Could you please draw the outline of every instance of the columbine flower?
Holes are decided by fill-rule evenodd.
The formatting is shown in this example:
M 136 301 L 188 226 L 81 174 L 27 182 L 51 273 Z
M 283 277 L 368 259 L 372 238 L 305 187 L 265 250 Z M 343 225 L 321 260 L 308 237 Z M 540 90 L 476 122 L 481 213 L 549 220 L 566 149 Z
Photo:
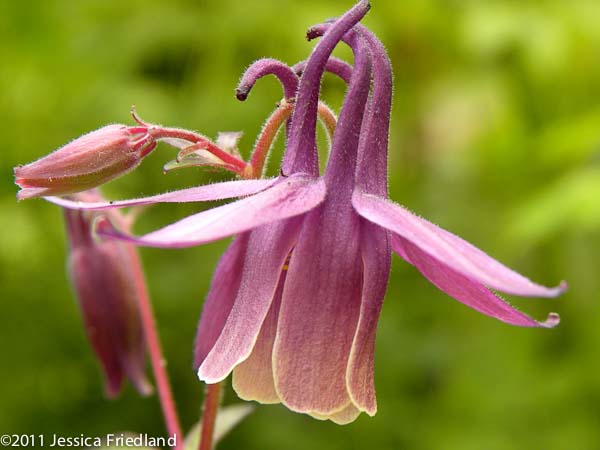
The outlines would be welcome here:
M 237 236 L 218 264 L 201 317 L 196 341 L 195 360 L 199 378 L 213 384 L 233 373 L 233 385 L 240 397 L 267 403 L 282 402 L 292 410 L 341 423 L 352 422 L 363 410 L 372 416 L 377 411 L 373 378 L 374 344 L 377 321 L 388 282 L 392 249 L 422 272 L 435 285 L 463 303 L 483 313 L 510 324 L 533 327 L 554 327 L 559 321 L 558 315 L 552 313 L 545 322 L 539 322 L 513 308 L 489 289 L 525 296 L 557 296 L 565 287 L 547 288 L 533 283 L 457 237 L 387 200 L 387 148 L 392 86 L 390 63 L 381 43 L 358 23 L 369 9 L 368 1 L 362 1 L 336 21 L 311 28 L 309 38 L 324 34 L 308 61 L 295 67 L 301 74 L 287 136 L 286 151 L 280 176 L 273 180 L 236 181 L 211 185 L 145 198 L 118 202 L 86 204 L 56 199 L 52 201 L 71 208 L 98 209 L 159 202 L 212 200 L 248 195 L 240 200 L 195 215 L 138 238 L 118 230 L 100 230 L 101 234 L 143 245 L 162 247 L 182 247 L 202 244 L 233 235 Z M 331 70 L 350 82 L 332 142 L 330 157 L 324 175 L 319 177 L 315 136 L 320 82 L 324 70 Z M 289 93 L 293 70 L 268 60 L 249 77 L 276 73 Z M 333 49 L 342 38 L 355 50 L 354 69 L 329 57 Z M 238 91 L 244 99 L 253 81 Z
M 136 276 L 135 271 L 141 271 L 140 263 L 134 245 L 116 241 L 98 241 L 92 233 L 93 222 L 106 214 L 86 211 L 65 210 L 65 218 L 70 248 L 68 263 L 68 269 L 80 306 L 87 334 L 93 348 L 102 365 L 106 380 L 106 392 L 109 397 L 114 397 L 120 392 L 124 376 L 128 377 L 140 393 L 147 395 L 151 393 L 152 389 L 145 375 L 145 342 L 141 325 L 137 296 L 143 294 L 139 292 L 140 287 L 135 282 Z M 78 200 L 87 201 L 96 201 L 103 200 L 96 191 L 89 191 L 75 195 Z M 128 228 L 127 220 L 118 213 L 109 212 L 110 219 L 118 223 L 123 227 Z

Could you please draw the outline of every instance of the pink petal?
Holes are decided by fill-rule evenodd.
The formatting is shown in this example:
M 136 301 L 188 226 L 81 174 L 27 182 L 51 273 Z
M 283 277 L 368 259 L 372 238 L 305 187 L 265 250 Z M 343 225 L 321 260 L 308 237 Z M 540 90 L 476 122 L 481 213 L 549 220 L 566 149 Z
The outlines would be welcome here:
M 522 313 L 494 294 L 482 284 L 463 275 L 448 265 L 434 258 L 409 241 L 398 235 L 392 235 L 392 246 L 394 250 L 407 256 L 407 260 L 412 264 L 430 281 L 441 290 L 462 303 L 484 314 L 513 325 L 528 327 L 541 327 L 552 328 L 559 323 L 559 316 L 552 312 L 545 322 L 539 322 Z
M 262 180 L 240 180 L 224 182 L 201 186 L 169 192 L 152 196 L 120 201 L 90 202 L 75 201 L 62 197 L 44 197 L 47 201 L 69 209 L 86 210 L 92 210 L 129 207 L 159 203 L 173 203 L 194 202 L 219 200 L 250 195 L 262 191 L 276 183 L 278 179 Z
M 354 404 L 350 403 L 348 405 L 339 411 L 328 415 L 323 415 L 316 413 L 308 413 L 313 417 L 319 420 L 330 420 L 339 425 L 344 425 L 348 424 L 352 422 L 360 415 L 361 412 Z
M 273 346 L 275 338 L 283 288 L 286 276 L 286 271 L 284 267 L 271 307 L 263 323 L 259 334 L 251 354 L 247 359 L 234 368 L 233 373 L 232 385 L 238 396 L 244 400 L 254 400 L 264 404 L 280 403 L 280 400 L 275 389 L 273 374 L 272 359 Z
M 225 379 L 235 366 L 249 357 L 255 344 L 262 325 L 272 303 L 284 263 L 296 240 L 303 218 L 292 218 L 292 219 L 261 227 L 251 232 L 239 290 L 233 306 L 220 336 L 198 370 L 198 377 L 207 383 L 215 383 Z
M 374 376 L 375 339 L 378 320 L 386 290 L 390 272 L 391 254 L 389 239 L 389 232 L 365 220 L 361 220 L 361 249 L 363 268 L 363 276 L 362 299 L 359 320 L 351 351 L 347 372 L 347 378 L 348 390 L 354 404 L 361 410 L 365 411 L 372 416 L 376 413 L 377 407 L 375 395 Z
M 331 201 L 308 214 L 291 259 L 283 294 L 273 358 L 275 385 L 282 402 L 291 410 L 328 416 L 347 406 L 350 402 L 346 380 L 346 370 L 360 310 L 362 267 L 359 249 L 359 217 L 348 209 L 339 211 L 340 207 Z
M 221 333 L 234 303 L 240 285 L 245 259 L 249 233 L 245 233 L 236 237 L 220 259 L 214 274 L 209 292 L 204 303 L 197 331 L 194 353 L 194 365 L 196 369 L 200 366 L 214 345 Z
M 352 203 L 357 212 L 368 220 L 392 231 L 410 241 L 431 256 L 461 274 L 492 288 L 508 293 L 524 296 L 554 297 L 561 294 L 567 288 L 565 283 L 555 288 L 548 288 L 534 283 L 528 279 L 508 268 L 464 240 L 413 214 L 400 206 L 382 198 L 367 194 L 357 190 L 353 196 Z
M 323 180 L 298 176 L 283 179 L 272 187 L 252 196 L 215 208 L 195 214 L 158 230 L 140 237 L 130 236 L 113 229 L 98 229 L 99 234 L 129 241 L 140 245 L 171 248 L 195 246 L 247 231 L 262 225 L 299 215 L 312 209 L 322 202 L 325 196 L 326 188 Z

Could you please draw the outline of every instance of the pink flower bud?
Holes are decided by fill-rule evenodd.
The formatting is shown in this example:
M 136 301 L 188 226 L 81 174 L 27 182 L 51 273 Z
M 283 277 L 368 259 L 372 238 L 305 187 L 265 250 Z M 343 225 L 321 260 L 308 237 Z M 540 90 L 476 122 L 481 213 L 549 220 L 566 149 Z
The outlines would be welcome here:
M 64 209 L 70 248 L 68 268 L 80 306 L 87 334 L 93 348 L 102 365 L 106 380 L 106 392 L 109 397 L 114 397 L 120 392 L 125 375 L 142 395 L 148 395 L 153 391 L 145 375 L 145 343 L 138 304 L 138 296 L 143 295 L 135 281 L 135 271 L 141 270 L 139 258 L 133 245 L 115 241 L 98 241 L 92 233 L 93 222 L 99 217 L 105 217 L 105 212 L 78 211 Z M 94 201 L 103 200 L 94 190 L 75 195 L 76 200 Z M 108 218 L 121 226 L 128 227 L 122 215 L 111 211 Z
M 157 145 L 154 137 L 150 135 L 148 128 L 143 126 L 129 127 L 119 124 L 109 125 L 84 135 L 67 144 L 50 154 L 34 162 L 14 169 L 16 184 L 22 189 L 17 195 L 18 200 L 51 195 L 60 195 L 84 191 L 101 185 L 135 168 L 141 161 Z

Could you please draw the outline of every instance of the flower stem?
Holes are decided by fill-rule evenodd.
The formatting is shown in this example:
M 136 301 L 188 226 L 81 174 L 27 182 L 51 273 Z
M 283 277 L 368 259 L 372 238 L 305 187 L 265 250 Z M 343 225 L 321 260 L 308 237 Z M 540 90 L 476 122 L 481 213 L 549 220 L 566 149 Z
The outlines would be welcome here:
M 284 99 L 267 120 L 256 142 L 250 161 L 249 165 L 251 172 L 247 174 L 246 178 L 261 178 L 266 158 L 276 136 L 278 131 L 282 125 L 291 115 L 293 108 L 293 103 Z
M 213 450 L 213 441 L 215 426 L 221 395 L 221 383 L 206 384 L 206 391 L 205 395 L 200 438 L 199 446 L 198 450 Z
M 196 149 L 204 149 L 223 161 L 225 166 L 230 166 L 226 168 L 240 175 L 246 167 L 246 163 L 242 160 L 222 149 L 207 137 L 198 133 L 188 130 L 176 128 L 165 127 L 148 123 L 142 120 L 137 113 L 134 105 L 131 109 L 131 114 L 134 120 L 141 127 L 137 128 L 131 128 L 129 132 L 147 134 L 146 140 L 164 139 L 169 138 L 174 139 L 178 139 L 189 142 L 190 146 Z M 154 141 L 150 147 L 145 149 L 144 156 L 152 150 L 156 144 Z
M 176 444 L 174 448 L 177 450 L 181 449 L 183 444 L 183 437 L 166 369 L 166 362 L 163 356 L 154 318 L 152 308 L 142 270 L 140 264 L 133 264 L 135 288 L 138 294 L 140 314 L 148 351 L 160 402 L 168 434 L 172 437 L 175 436 L 175 440 Z M 133 258 L 140 260 L 136 249 L 132 246 L 128 246 Z
M 327 132 L 330 142 L 333 142 L 334 135 L 337 124 L 337 118 L 331 109 L 327 105 L 322 102 L 319 102 L 318 107 L 318 117 L 324 126 Z
M 224 162 L 237 168 L 241 171 L 245 168 L 246 163 L 235 156 L 225 151 L 205 136 L 199 134 L 191 131 L 175 128 L 170 128 L 156 127 L 150 130 L 150 133 L 154 138 L 159 139 L 171 138 L 180 139 L 198 145 L 198 148 L 202 148 L 211 153 Z
M 256 179 L 262 177 L 264 166 L 268 153 L 279 130 L 286 120 L 290 118 L 294 108 L 294 101 L 284 99 L 267 120 L 257 140 L 249 163 L 241 176 L 247 179 Z M 318 110 L 318 116 L 325 127 L 330 140 L 332 141 L 338 119 L 328 106 L 319 101 Z

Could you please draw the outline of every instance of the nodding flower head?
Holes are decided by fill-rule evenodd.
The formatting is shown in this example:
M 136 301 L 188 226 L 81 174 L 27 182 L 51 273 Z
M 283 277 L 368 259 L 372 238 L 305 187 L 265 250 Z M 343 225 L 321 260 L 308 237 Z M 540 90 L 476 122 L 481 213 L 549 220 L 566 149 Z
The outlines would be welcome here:
M 156 145 L 155 140 L 146 127 L 128 127 L 124 125 L 114 124 L 93 131 L 78 138 L 44 157 L 26 165 L 14 168 L 15 182 L 21 189 L 17 196 L 19 200 L 50 195 L 61 195 L 84 191 L 101 185 L 135 168 L 141 161 Z
M 269 58 L 255 63 L 243 77 L 237 96 L 244 100 L 257 78 L 274 73 L 283 84 L 286 100 L 292 91 L 294 99 L 286 134 L 286 150 L 279 177 L 268 180 L 243 180 L 220 183 L 144 198 L 112 202 L 82 203 L 53 198 L 49 200 L 69 208 L 93 210 L 163 202 L 212 200 L 239 197 L 243 198 L 193 215 L 145 235 L 136 237 L 116 228 L 98 230 L 102 235 L 141 245 L 170 248 L 200 245 L 230 236 L 236 236 L 218 264 L 200 317 L 195 350 L 195 364 L 200 380 L 215 384 L 233 373 L 233 386 L 240 397 L 266 403 L 283 403 L 292 410 L 339 423 L 352 422 L 362 411 L 372 416 L 377 411 L 373 371 L 376 328 L 390 273 L 392 251 L 414 266 L 438 288 L 469 307 L 501 321 L 518 326 L 551 328 L 559 323 L 558 315 L 551 313 L 545 321 L 538 321 L 510 306 L 491 289 L 524 296 L 555 297 L 564 291 L 565 285 L 553 288 L 541 286 L 518 274 L 455 235 L 440 228 L 387 199 L 387 156 L 392 90 L 391 65 L 382 43 L 359 22 L 369 9 L 368 1 L 360 1 L 339 19 L 309 28 L 308 38 L 322 37 L 307 60 L 291 68 Z M 324 174 L 319 173 L 316 132 L 317 120 L 326 116 L 319 101 L 321 76 L 329 70 L 348 82 L 348 89 L 338 119 L 328 120 L 332 135 L 329 159 Z M 354 53 L 353 67 L 330 56 L 340 40 L 349 45 Z
M 140 264 L 135 247 L 130 244 L 116 241 L 102 241 L 93 235 L 93 225 L 96 220 L 107 220 L 116 221 L 122 227 L 128 228 L 128 223 L 122 215 L 113 211 L 108 214 L 89 211 L 64 210 L 69 246 L 68 270 L 80 307 L 88 338 L 101 364 L 105 374 L 107 395 L 112 398 L 120 392 L 124 376 L 128 377 L 139 392 L 144 395 L 152 393 L 152 388 L 145 376 L 145 343 L 138 304 L 138 296 L 146 293 L 139 291 L 146 288 L 139 285 Z M 98 201 L 103 199 L 94 190 L 75 194 L 74 198 L 87 201 Z

